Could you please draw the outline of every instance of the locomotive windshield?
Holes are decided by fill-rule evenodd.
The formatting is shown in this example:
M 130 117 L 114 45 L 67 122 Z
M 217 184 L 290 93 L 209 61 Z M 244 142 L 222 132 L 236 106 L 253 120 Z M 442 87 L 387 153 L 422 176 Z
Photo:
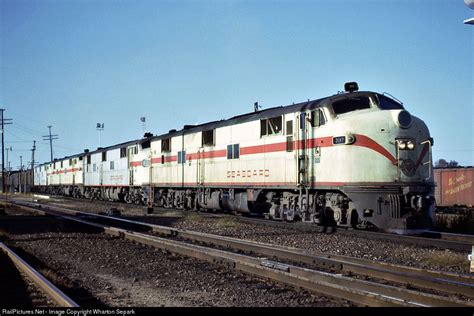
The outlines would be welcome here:
M 394 100 L 383 95 L 377 94 L 378 102 L 378 106 L 383 110 L 393 110 L 404 109 L 403 105 Z
M 355 97 L 350 97 L 339 100 L 332 103 L 332 106 L 335 113 L 337 115 L 350 112 L 353 111 L 359 110 L 366 109 L 370 108 L 370 100 L 368 96 L 359 96 Z

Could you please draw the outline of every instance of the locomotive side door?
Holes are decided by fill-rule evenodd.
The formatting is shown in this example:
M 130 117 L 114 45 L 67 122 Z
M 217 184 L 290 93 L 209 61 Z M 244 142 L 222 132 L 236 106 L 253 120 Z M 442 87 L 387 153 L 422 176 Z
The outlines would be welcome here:
M 204 178 L 205 173 L 205 169 L 204 156 L 205 150 L 204 148 L 200 148 L 198 151 L 197 171 L 197 184 L 201 186 L 203 186 L 205 177 Z
M 286 168 L 285 183 L 293 185 L 297 184 L 297 155 L 298 124 L 298 116 L 293 114 L 285 116 L 285 123 L 286 147 L 285 170 Z
M 317 108 L 311 112 L 310 127 L 310 133 L 312 148 L 310 151 L 310 182 L 314 185 L 316 178 L 316 174 L 319 169 L 320 171 L 321 155 L 321 147 L 324 145 L 323 140 L 317 140 L 318 135 L 320 135 L 321 128 L 326 124 L 326 120 L 324 112 L 322 108 Z
M 134 175 L 133 168 L 134 168 L 132 165 L 133 159 L 135 152 L 136 147 L 134 146 L 128 148 L 128 152 L 127 159 L 128 167 L 129 185 L 132 186 L 133 186 L 134 180 Z
M 297 150 L 297 175 L 298 185 L 303 187 L 308 185 L 308 163 L 309 159 L 308 155 L 309 135 L 308 131 L 310 126 L 308 118 L 309 118 L 309 114 L 305 112 L 301 112 L 298 119 L 299 124 L 298 128 Z

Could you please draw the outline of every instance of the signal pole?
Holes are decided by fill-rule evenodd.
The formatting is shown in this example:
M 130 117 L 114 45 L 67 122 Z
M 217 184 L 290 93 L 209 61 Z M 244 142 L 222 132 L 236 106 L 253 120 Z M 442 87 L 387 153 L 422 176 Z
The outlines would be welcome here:
M 53 153 L 52 144 L 52 140 L 56 140 L 58 139 L 58 135 L 56 134 L 51 135 L 51 125 L 48 126 L 49 131 L 49 135 L 47 135 L 43 136 L 43 140 L 49 140 L 50 144 L 51 161 L 53 161 Z
M 101 147 L 101 131 L 105 130 L 104 129 L 104 123 L 97 123 L 96 125 L 96 129 L 99 133 L 99 147 Z
M 4 119 L 3 112 L 6 110 L 4 109 L 0 109 L 1 114 L 0 121 L 1 119 L 1 124 L 2 152 L 2 171 L 1 169 L 2 177 L 2 193 L 5 193 L 6 189 L 5 177 L 4 172 L 5 168 L 4 163 L 4 125 L 12 124 L 11 119 Z

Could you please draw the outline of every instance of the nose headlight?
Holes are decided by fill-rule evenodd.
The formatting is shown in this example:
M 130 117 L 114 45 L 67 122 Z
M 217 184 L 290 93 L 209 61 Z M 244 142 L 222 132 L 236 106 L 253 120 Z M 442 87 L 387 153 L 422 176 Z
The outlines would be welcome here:
M 398 147 L 400 150 L 404 150 L 408 149 L 409 150 L 413 150 L 415 147 L 415 142 L 412 140 L 404 140 L 401 139 L 397 140 Z
M 405 129 L 411 126 L 412 118 L 409 112 L 405 110 L 403 110 L 399 113 L 398 118 L 398 122 L 399 126 Z

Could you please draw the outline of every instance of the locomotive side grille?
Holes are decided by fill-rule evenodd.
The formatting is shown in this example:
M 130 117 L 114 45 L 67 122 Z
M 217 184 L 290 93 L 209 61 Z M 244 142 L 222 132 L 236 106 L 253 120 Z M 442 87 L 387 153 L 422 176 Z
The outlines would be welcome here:
M 389 195 L 390 201 L 390 206 L 392 218 L 400 218 L 400 200 L 398 195 L 396 194 L 391 194 Z

